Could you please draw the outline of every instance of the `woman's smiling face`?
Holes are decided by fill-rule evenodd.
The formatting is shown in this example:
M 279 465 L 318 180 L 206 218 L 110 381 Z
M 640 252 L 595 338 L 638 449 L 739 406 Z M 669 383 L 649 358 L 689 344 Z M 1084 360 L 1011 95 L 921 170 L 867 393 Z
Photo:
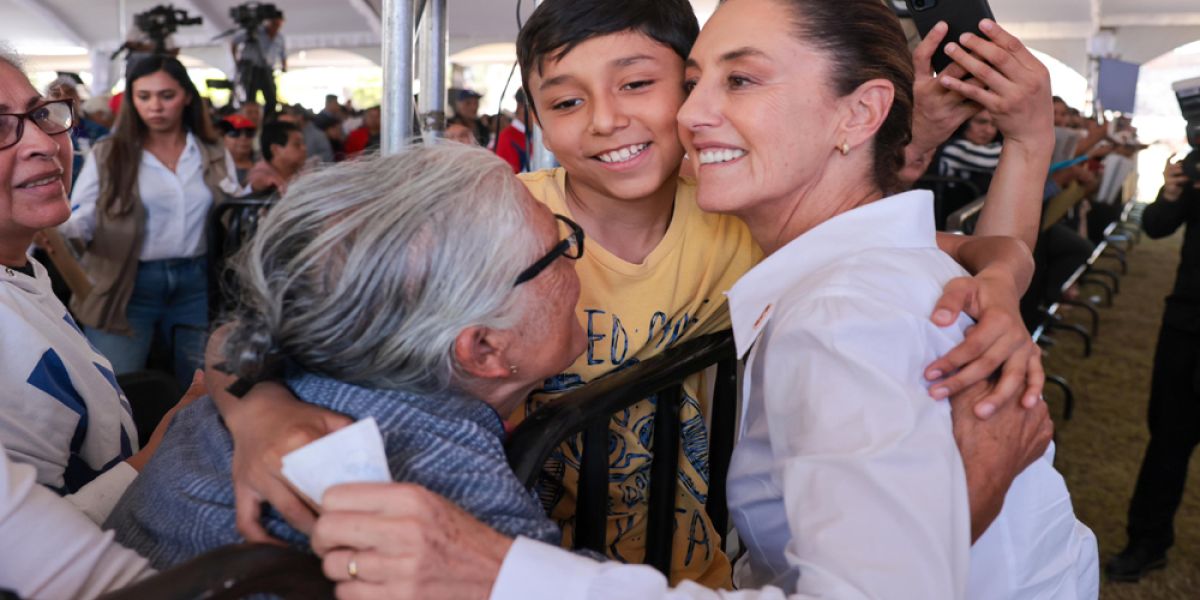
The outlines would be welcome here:
M 23 134 L 17 143 L 0 151 L 0 237 L 10 236 L 23 238 L 45 228 L 56 226 L 67 220 L 70 215 L 67 193 L 71 176 L 72 146 L 68 132 L 64 131 L 55 135 L 48 135 L 27 118 L 22 124 Z M 0 113 L 23 113 L 40 105 L 46 100 L 34 89 L 25 75 L 7 63 L 0 63 Z
M 793 196 L 820 177 L 837 144 L 838 100 L 828 83 L 830 63 L 824 54 L 798 40 L 793 13 L 776 0 L 732 0 L 722 4 L 703 29 L 686 64 L 685 86 L 691 93 L 678 114 L 680 135 L 700 182 L 698 201 L 704 210 L 744 215 Z

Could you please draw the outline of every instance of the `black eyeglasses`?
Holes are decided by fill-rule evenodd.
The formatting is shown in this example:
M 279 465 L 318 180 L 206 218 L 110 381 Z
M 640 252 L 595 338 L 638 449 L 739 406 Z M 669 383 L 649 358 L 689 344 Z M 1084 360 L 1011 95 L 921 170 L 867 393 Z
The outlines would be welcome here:
M 255 135 L 256 131 L 255 129 L 247 129 L 238 129 L 229 131 L 224 134 L 228 137 L 244 137 L 251 138 Z
M 67 131 L 74 125 L 73 101 L 69 99 L 61 99 L 46 102 L 25 113 L 0 113 L 0 150 L 6 149 L 17 144 L 23 136 L 25 121 L 29 120 L 39 127 L 46 135 L 56 135 Z
M 556 259 L 561 256 L 574 260 L 583 257 L 584 239 L 584 233 L 581 227 L 570 219 L 560 215 L 554 216 L 571 230 L 568 236 L 553 247 L 549 252 L 520 274 L 514 283 L 515 287 L 534 278 L 544 270 Z

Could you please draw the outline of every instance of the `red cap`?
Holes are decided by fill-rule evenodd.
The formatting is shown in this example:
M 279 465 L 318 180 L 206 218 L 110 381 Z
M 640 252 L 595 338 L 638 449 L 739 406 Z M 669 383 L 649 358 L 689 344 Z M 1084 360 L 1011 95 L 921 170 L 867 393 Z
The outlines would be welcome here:
M 256 129 L 254 123 L 245 117 L 237 114 L 233 114 L 224 118 L 223 120 L 231 125 L 234 130 L 247 129 Z

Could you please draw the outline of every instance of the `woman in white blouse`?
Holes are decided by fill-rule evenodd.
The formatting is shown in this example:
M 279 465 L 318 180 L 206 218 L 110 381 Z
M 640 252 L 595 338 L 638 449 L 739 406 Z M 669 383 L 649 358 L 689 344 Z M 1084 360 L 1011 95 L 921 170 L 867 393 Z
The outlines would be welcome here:
M 209 209 L 227 193 L 236 193 L 235 167 L 212 127 L 200 96 L 180 62 L 164 55 L 139 60 L 128 75 L 126 91 L 113 135 L 97 144 L 76 183 L 72 198 L 72 218 L 59 229 L 67 237 L 80 240 L 87 246 L 82 262 L 94 285 L 91 294 L 72 301 L 72 310 L 83 325 L 89 341 L 112 362 L 118 374 L 144 369 L 152 340 L 157 336 L 172 346 L 176 376 L 183 388 L 202 361 L 204 340 L 208 328 L 205 225 Z
M 747 553 L 734 567 L 735 592 L 706 589 L 689 581 L 669 590 L 666 578 L 649 567 L 597 562 L 522 538 L 512 541 L 472 525 L 421 490 L 364 485 L 330 489 L 312 539 L 330 577 L 342 582 L 338 593 L 356 597 L 433 596 L 436 589 L 458 598 L 480 591 L 494 599 L 722 598 L 1053 599 L 1095 598 L 1098 593 L 1096 542 L 1090 531 L 1075 519 L 1065 484 L 1046 456 L 1031 456 L 995 512 L 973 519 L 967 481 L 995 475 L 965 470 L 946 403 L 930 402 L 925 367 L 962 340 L 968 318 L 942 329 L 928 320 L 945 282 L 964 273 L 935 245 L 932 198 L 928 192 L 895 193 L 910 133 L 915 75 L 903 32 L 889 5 L 873 0 L 725 0 L 706 24 L 687 61 L 688 99 L 679 113 L 681 136 L 698 177 L 700 207 L 741 217 L 767 256 L 728 292 L 736 346 L 746 362 L 740 432 L 727 483 L 730 513 Z M 1007 140 L 995 180 L 1033 205 L 1035 215 L 1053 144 L 1048 74 L 1020 42 L 988 20 L 982 26 L 991 41 L 973 35 L 950 45 L 950 55 L 985 88 L 963 83 L 961 74 L 921 75 L 989 109 Z M 1008 406 L 993 418 L 1007 418 L 1022 408 Z
M 895 598 L 1095 598 L 1098 592 L 1096 539 L 1075 517 L 1065 483 L 1052 466 L 1052 450 L 1024 470 L 1013 482 L 999 515 L 981 535 L 972 535 L 966 479 L 946 404 L 928 402 L 923 366 L 961 341 L 970 320 L 963 316 L 956 327 L 938 328 L 927 320 L 945 283 L 964 272 L 935 246 L 932 195 L 924 190 L 892 195 L 911 125 L 913 75 L 899 21 L 877 0 L 734 0 L 723 5 L 705 27 L 690 56 L 685 82 L 692 93 L 680 112 L 681 136 L 697 170 L 701 208 L 739 215 L 768 256 L 728 293 L 738 353 L 747 359 L 741 434 L 727 483 L 731 516 L 749 552 L 734 577 L 742 588 L 778 587 L 805 596 Z M 949 46 L 949 54 L 988 88 L 942 76 L 941 83 L 989 110 L 1006 139 L 996 178 L 1017 167 L 1045 173 L 1053 146 L 1052 105 L 1045 85 L 1022 108 L 1000 98 L 1012 83 L 974 56 L 998 65 L 1003 52 L 1019 66 L 1017 77 L 1044 78 L 1045 68 L 996 24 L 984 21 L 986 39 L 969 35 Z M 1041 200 L 1042 179 L 1029 177 L 1021 191 L 1031 204 Z

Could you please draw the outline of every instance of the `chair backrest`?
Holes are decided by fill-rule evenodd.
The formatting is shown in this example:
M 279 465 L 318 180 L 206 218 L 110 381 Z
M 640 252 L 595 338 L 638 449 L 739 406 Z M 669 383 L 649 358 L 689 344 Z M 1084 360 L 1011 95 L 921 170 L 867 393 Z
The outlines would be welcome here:
M 1043 210 L 1041 230 L 1046 231 L 1065 217 L 1069 211 L 1081 202 L 1087 197 L 1087 190 L 1077 182 L 1073 184 L 1048 201 Z
M 323 576 L 320 560 L 316 556 L 293 549 L 263 544 L 244 544 L 222 547 L 117 591 L 102 596 L 100 600 L 229 600 L 257 594 L 265 594 L 291 600 L 321 600 L 334 598 L 334 584 Z
M 218 204 L 210 211 L 207 224 L 209 317 L 212 323 L 227 309 L 232 307 L 236 292 L 236 283 L 231 272 L 227 268 L 227 261 L 255 234 L 259 222 L 278 196 L 273 191 L 250 197 L 230 199 Z
M 980 197 L 950 214 L 947 218 L 945 231 L 949 232 L 970 235 L 974 233 L 975 228 L 985 203 L 987 197 Z
M 716 529 L 723 537 L 728 528 L 725 482 L 733 447 L 737 412 L 737 365 L 732 334 L 726 331 L 679 344 L 654 358 L 592 382 L 558 398 L 530 414 L 511 435 L 506 446 L 510 466 L 526 487 L 532 488 L 551 453 L 561 443 L 581 433 L 583 438 L 575 527 L 575 547 L 603 553 L 606 545 L 609 468 L 608 428 L 613 414 L 657 394 L 649 498 L 646 562 L 667 574 L 670 568 L 675 518 L 675 505 L 681 435 L 679 418 L 682 383 L 686 378 L 715 364 L 718 368 L 712 401 L 709 450 L 709 492 L 705 507 Z
M 117 382 L 131 406 L 134 422 L 139 434 L 139 446 L 143 448 L 164 416 L 180 399 L 181 393 L 174 376 L 154 369 L 117 375 Z
M 935 226 L 940 230 L 970 234 L 973 230 L 974 220 L 982 206 L 983 191 L 971 178 L 939 175 L 927 173 L 916 180 L 913 185 L 914 188 L 931 190 L 934 195 Z M 976 200 L 963 205 L 966 198 L 975 198 Z

